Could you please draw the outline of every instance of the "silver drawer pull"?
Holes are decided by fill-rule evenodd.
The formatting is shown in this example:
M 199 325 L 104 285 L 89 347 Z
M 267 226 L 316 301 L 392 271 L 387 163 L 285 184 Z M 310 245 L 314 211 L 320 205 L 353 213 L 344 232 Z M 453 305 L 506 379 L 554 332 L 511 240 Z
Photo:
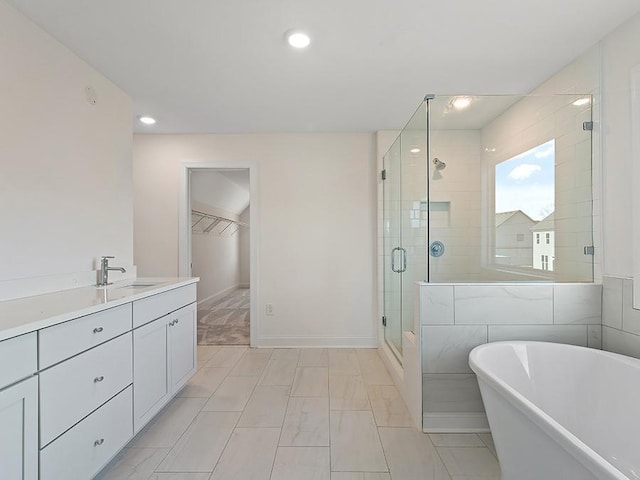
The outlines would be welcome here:
M 94 334 L 101 333 L 103 331 L 103 327 L 97 327 L 95 328 L 94 328 L 93 332 Z
M 98 383 L 103 381 L 104 380 L 104 376 L 99 376 L 95 378 L 94 379 L 94 383 Z
M 94 446 L 99 446 L 103 444 L 104 442 L 104 438 L 100 438 L 102 439 L 97 440 L 94 442 Z

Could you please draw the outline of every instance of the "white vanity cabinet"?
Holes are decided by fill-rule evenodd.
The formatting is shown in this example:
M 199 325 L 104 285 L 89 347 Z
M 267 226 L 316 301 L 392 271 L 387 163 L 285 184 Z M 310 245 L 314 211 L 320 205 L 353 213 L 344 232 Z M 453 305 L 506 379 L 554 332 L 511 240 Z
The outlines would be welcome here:
M 3 480 L 38 480 L 38 384 L 36 376 L 37 342 L 35 332 L 0 342 L 0 365 L 12 368 L 2 368 L 0 375 L 0 475 Z
M 126 293 L 114 287 L 113 301 L 103 300 L 110 291 L 102 292 L 96 305 L 96 292 L 93 287 L 65 293 L 63 299 L 53 294 L 0 304 L 0 315 L 15 319 L 25 318 L 15 333 L 0 330 L 0 386 L 0 480 L 86 480 L 94 477 L 178 391 L 196 371 L 196 284 L 176 278 L 180 286 L 165 280 L 159 288 L 143 292 Z
M 196 337 L 196 304 L 193 303 L 150 322 L 133 331 L 133 349 L 134 353 L 133 364 L 134 400 L 133 404 L 134 424 L 134 432 L 138 432 L 169 400 L 188 380 L 197 369 Z

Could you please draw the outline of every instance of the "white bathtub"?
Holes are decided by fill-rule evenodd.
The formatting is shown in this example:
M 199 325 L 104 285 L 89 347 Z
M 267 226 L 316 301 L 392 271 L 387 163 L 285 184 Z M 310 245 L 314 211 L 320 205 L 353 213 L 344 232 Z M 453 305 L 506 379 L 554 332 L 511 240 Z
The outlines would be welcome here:
M 640 479 L 640 360 L 597 350 L 561 344 L 537 342 L 496 342 L 477 347 L 470 353 L 469 364 L 477 376 L 497 450 L 504 480 L 543 480 Z

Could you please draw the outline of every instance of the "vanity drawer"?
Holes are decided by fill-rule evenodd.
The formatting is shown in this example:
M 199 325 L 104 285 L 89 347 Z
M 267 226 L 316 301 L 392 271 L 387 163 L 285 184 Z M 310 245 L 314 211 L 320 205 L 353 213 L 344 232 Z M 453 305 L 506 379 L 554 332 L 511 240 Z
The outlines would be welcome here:
M 32 375 L 37 371 L 37 341 L 36 332 L 31 333 L 11 338 L 0 342 L 0 389 Z
M 131 438 L 133 434 L 132 419 L 132 386 L 129 387 L 42 450 L 40 454 L 40 480 L 86 480 L 92 478 Z
M 133 327 L 136 328 L 196 301 L 196 283 L 171 290 L 139 300 L 133 302 Z
M 130 332 L 81 354 L 40 373 L 40 445 L 44 446 L 77 422 L 132 383 L 132 333 Z
M 43 329 L 39 331 L 39 364 L 41 370 L 65 359 L 103 343 L 132 329 L 132 310 L 131 303 L 123 305 L 85 316 Z

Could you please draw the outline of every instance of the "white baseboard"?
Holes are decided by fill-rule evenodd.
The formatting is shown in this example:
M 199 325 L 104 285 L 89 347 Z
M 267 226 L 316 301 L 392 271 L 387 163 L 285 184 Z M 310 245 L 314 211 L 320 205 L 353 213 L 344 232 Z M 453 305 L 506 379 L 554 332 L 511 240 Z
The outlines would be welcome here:
M 216 300 L 223 297 L 233 291 L 241 287 L 242 289 L 241 284 L 237 284 L 211 295 L 204 299 L 198 300 L 197 303 L 200 304 L 204 303 L 204 302 Z
M 258 338 L 255 346 L 258 348 L 262 347 L 283 348 L 315 347 L 320 348 L 377 348 L 377 339 L 374 337 L 300 337 L 296 336 L 286 337 L 267 337 L 263 336 Z
M 428 433 L 475 433 L 490 432 L 490 430 L 486 415 L 483 413 L 423 413 L 423 432 Z

